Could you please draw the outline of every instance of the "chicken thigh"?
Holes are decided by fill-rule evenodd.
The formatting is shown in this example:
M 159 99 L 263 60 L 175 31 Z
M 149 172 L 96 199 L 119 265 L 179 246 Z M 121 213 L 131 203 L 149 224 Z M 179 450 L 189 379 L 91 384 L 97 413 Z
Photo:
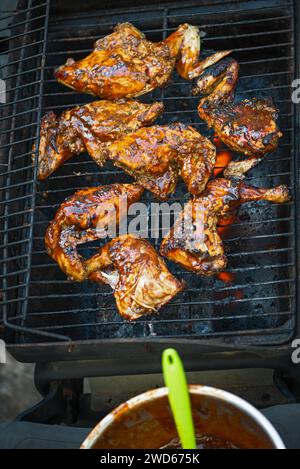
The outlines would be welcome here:
M 176 31 L 163 41 L 157 42 L 152 42 L 146 39 L 145 35 L 130 23 L 124 23 L 116 26 L 113 33 L 96 41 L 93 52 L 83 59 L 76 61 L 72 59 L 68 59 L 65 65 L 60 66 L 55 72 L 55 78 L 61 83 L 79 92 L 87 93 L 107 99 L 116 99 L 124 97 L 137 97 L 166 84 L 177 62 L 177 69 L 180 75 L 187 78 L 189 70 L 194 67 L 198 59 L 200 44 L 199 31 L 197 27 L 186 24 L 180 25 Z
M 144 126 L 150 125 L 163 111 L 163 104 L 158 102 L 151 104 L 145 104 L 131 100 L 108 101 L 103 100 L 76 107 L 66 111 L 58 118 L 54 112 L 50 112 L 44 116 L 41 122 L 40 139 L 38 153 L 38 179 L 45 179 L 67 160 L 74 155 L 87 151 L 92 154 L 98 165 L 103 165 L 105 161 L 101 143 L 115 140 Z M 37 157 L 34 146 L 33 158 Z
M 114 165 L 121 168 L 133 177 L 142 186 L 151 191 L 160 199 L 165 199 L 174 192 L 179 174 L 183 178 L 189 191 L 194 195 L 198 195 L 203 191 L 215 164 L 216 150 L 213 144 L 191 127 L 178 123 L 172 125 L 154 126 L 140 129 L 106 146 L 106 157 L 113 161 Z
M 179 292 L 184 288 L 184 283 L 178 280 L 169 272 L 165 263 L 149 242 L 145 240 L 132 235 L 123 235 L 111 241 L 101 248 L 100 251 L 86 262 L 86 270 L 89 275 L 89 279 L 93 281 L 106 283 L 113 289 L 116 302 L 120 315 L 126 319 L 131 321 L 136 319 L 143 315 L 155 312 L 168 302 Z
M 234 91 L 238 78 L 239 65 L 236 60 L 229 58 L 223 58 L 232 51 L 226 51 L 217 53 L 206 59 L 198 67 L 199 78 L 193 94 L 200 93 L 204 95 L 200 101 L 198 107 L 199 116 L 206 121 L 209 126 L 213 128 L 216 135 L 232 150 L 248 156 L 251 161 L 249 166 L 253 167 L 267 154 L 275 150 L 278 145 L 278 140 L 282 135 L 278 128 L 276 123 L 278 112 L 271 99 L 262 99 L 252 98 L 234 102 Z M 236 174 L 240 162 L 232 162 L 227 170 L 227 175 Z M 220 58 L 224 59 L 218 63 Z

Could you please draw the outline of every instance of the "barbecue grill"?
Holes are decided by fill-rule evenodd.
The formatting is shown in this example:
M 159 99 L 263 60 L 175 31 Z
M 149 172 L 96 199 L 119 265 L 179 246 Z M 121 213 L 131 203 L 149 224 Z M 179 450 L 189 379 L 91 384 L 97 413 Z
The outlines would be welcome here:
M 297 336 L 299 301 L 298 284 L 298 189 L 299 109 L 291 100 L 293 79 L 300 76 L 299 59 L 300 44 L 297 23 L 299 19 L 299 2 L 291 0 L 223 1 L 214 0 L 173 2 L 62 2 L 54 0 L 22 0 L 15 11 L 4 14 L 0 23 L 1 78 L 6 81 L 6 103 L 1 105 L 0 192 L 1 243 L 0 248 L 2 319 L 1 330 L 11 352 L 21 361 L 57 362 L 56 371 L 61 378 L 83 374 L 88 362 L 90 375 L 97 374 L 96 359 L 107 363 L 100 373 L 150 372 L 157 369 L 153 359 L 167 343 L 175 345 L 188 360 L 189 369 L 246 366 L 267 366 L 288 369 L 290 365 L 291 342 Z M 241 67 L 236 97 L 272 97 L 279 110 L 279 125 L 284 134 L 277 150 L 249 173 L 247 178 L 253 185 L 264 186 L 287 184 L 292 191 L 292 201 L 284 205 L 250 204 L 240 209 L 238 217 L 224 234 L 231 278 L 229 284 L 215 278 L 198 277 L 173 264 L 168 265 L 173 274 L 187 282 L 187 288 L 156 315 L 146 316 L 132 324 L 120 319 L 111 293 L 106 286 L 69 281 L 54 262 L 47 256 L 44 245 L 45 230 L 61 202 L 80 188 L 116 182 L 131 182 L 131 178 L 111 165 L 101 169 L 85 154 L 73 158 L 67 162 L 46 181 L 37 181 L 37 168 L 32 165 L 32 145 L 38 139 L 40 118 L 47 111 L 61 112 L 66 108 L 87 103 L 96 98 L 74 92 L 57 83 L 53 76 L 53 70 L 70 56 L 77 60 L 91 52 L 93 41 L 110 33 L 115 23 L 130 21 L 154 41 L 163 39 L 185 21 L 199 26 L 202 32 L 202 49 L 204 54 L 230 48 Z M 181 122 L 192 125 L 204 135 L 213 136 L 197 115 L 198 98 L 191 95 L 192 83 L 179 78 L 174 71 L 171 82 L 163 89 L 158 89 L 140 98 L 145 102 L 164 101 L 165 111 L 157 123 Z M 186 187 L 181 182 L 171 200 L 187 201 Z M 91 256 L 98 247 L 95 243 L 82 247 L 83 256 Z M 142 200 L 148 204 L 150 214 L 151 195 L 147 190 Z M 77 371 L 65 362 L 81 360 Z M 53 363 L 44 367 L 46 375 L 54 367 Z M 149 239 L 158 247 L 161 240 Z

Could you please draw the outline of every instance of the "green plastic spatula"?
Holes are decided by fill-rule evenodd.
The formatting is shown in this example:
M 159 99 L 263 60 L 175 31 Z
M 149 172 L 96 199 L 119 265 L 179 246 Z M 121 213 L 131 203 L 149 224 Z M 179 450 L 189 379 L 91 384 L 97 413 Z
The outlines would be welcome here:
M 162 365 L 165 384 L 168 389 L 168 395 L 169 401 L 180 440 L 183 449 L 196 449 L 196 440 L 191 408 L 190 398 L 185 373 L 182 362 L 176 350 L 168 347 L 163 353 L 162 358 Z

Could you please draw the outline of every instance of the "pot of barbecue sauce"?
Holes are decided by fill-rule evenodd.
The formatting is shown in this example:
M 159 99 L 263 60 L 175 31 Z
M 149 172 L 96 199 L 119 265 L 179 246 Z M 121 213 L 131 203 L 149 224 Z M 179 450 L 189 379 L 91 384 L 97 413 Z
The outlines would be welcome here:
M 197 439 L 197 445 L 199 449 L 284 449 L 285 447 L 279 435 L 272 425 L 259 411 L 246 401 L 235 395 L 225 391 L 207 386 L 189 385 L 193 417 Z M 177 449 L 181 448 L 170 408 L 168 403 L 167 388 L 164 387 L 148 391 L 133 398 L 122 404 L 101 420 L 84 441 L 81 446 L 82 449 Z

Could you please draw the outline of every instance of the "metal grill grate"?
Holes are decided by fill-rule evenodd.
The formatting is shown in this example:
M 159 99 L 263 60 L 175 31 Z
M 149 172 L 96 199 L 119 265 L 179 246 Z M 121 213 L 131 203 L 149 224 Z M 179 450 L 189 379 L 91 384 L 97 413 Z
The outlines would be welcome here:
M 239 219 L 225 232 L 226 246 L 229 259 L 229 270 L 234 276 L 233 283 L 225 284 L 214 278 L 200 278 L 174 265 L 168 265 L 174 274 L 186 280 L 188 287 L 156 316 L 149 316 L 130 324 L 123 321 L 117 313 L 112 295 L 107 287 L 88 283 L 79 284 L 68 281 L 58 267 L 46 254 L 43 241 L 46 228 L 61 202 L 77 189 L 109 182 L 130 182 L 130 177 L 108 165 L 101 171 L 86 153 L 70 160 L 47 180 L 41 183 L 36 181 L 36 173 L 31 164 L 31 146 L 38 134 L 40 116 L 49 109 L 60 113 L 64 108 L 93 101 L 92 97 L 75 93 L 60 85 L 53 79 L 53 69 L 70 57 L 78 59 L 91 51 L 93 41 L 109 33 L 117 22 L 131 21 L 152 40 L 163 39 L 185 21 L 197 25 L 206 34 L 202 41 L 205 51 L 233 48 L 233 55 L 241 65 L 237 96 L 272 96 L 280 111 L 279 125 L 284 133 L 278 149 L 249 174 L 248 181 L 259 186 L 286 183 L 295 192 L 294 108 L 291 99 L 291 84 L 295 75 L 294 20 L 293 1 L 201 2 L 175 2 L 164 5 L 72 12 L 62 15 L 53 8 L 48 16 L 49 2 L 28 0 L 21 2 L 21 9 L 8 19 L 10 36 L 0 38 L 4 51 L 9 50 L 8 61 L 1 70 L 7 81 L 7 104 L 2 106 L 0 124 L 3 128 L 1 138 L 1 199 L 0 203 L 1 231 L 0 261 L 3 298 L 3 315 L 8 340 L 19 343 L 42 342 L 50 340 L 159 337 L 220 338 L 234 343 L 277 344 L 288 341 L 294 333 L 296 317 L 295 293 L 296 283 L 295 209 L 294 202 L 285 205 L 249 204 L 239 211 Z M 163 90 L 157 90 L 143 97 L 142 101 L 164 100 L 165 112 L 158 122 L 167 123 L 178 121 L 191 124 L 206 135 L 211 135 L 196 113 L 198 99 L 191 96 L 192 84 L 181 79 L 174 72 L 171 83 Z M 172 200 L 188 198 L 185 187 L 180 184 Z M 97 247 L 94 243 L 82 251 L 85 256 L 91 256 Z M 143 197 L 150 207 L 152 199 L 149 192 Z

